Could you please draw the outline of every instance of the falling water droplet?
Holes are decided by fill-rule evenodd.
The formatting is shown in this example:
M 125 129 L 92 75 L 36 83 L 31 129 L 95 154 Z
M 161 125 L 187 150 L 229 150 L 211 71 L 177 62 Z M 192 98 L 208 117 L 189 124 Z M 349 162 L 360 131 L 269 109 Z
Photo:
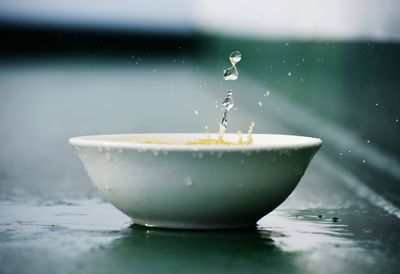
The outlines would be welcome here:
M 188 186 L 192 186 L 193 184 L 192 178 L 191 177 L 187 177 L 183 180 L 185 181 L 185 185 Z
M 235 66 L 229 68 L 224 71 L 224 80 L 236 80 L 238 77 L 238 72 Z
M 228 112 L 234 107 L 234 102 L 232 96 L 232 92 L 233 91 L 229 90 L 227 96 L 222 103 L 223 109 L 224 107 L 224 112 L 223 117 L 220 124 L 219 133 L 218 131 L 219 138 L 222 138 L 226 130 L 228 122 L 227 119 Z
M 223 106 L 226 111 L 230 111 L 234 106 L 234 102 L 232 96 L 232 92 L 233 91 L 229 90 L 227 96 L 222 103 Z
M 196 110 L 194 112 L 195 115 L 198 115 L 200 113 L 198 112 L 200 111 Z
M 264 104 L 260 101 L 259 100 L 258 104 L 261 108 L 263 105 Z
M 236 64 L 240 61 L 242 56 L 240 52 L 239 51 L 235 51 L 230 54 L 229 58 L 232 65 L 232 66 L 224 71 L 224 80 L 236 80 L 238 77 L 238 71 L 236 67 Z
M 242 55 L 239 51 L 235 51 L 231 53 L 229 57 L 232 64 L 235 65 L 241 60 Z

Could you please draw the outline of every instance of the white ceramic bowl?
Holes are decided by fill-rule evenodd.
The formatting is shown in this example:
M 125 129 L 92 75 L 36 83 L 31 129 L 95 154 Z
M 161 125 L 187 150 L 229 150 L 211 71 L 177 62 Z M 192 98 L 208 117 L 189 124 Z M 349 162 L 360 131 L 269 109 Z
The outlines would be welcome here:
M 254 226 L 258 220 L 282 203 L 294 189 L 304 173 L 310 161 L 322 143 L 320 139 L 307 137 L 284 135 L 253 134 L 254 143 L 250 145 L 185 145 L 187 141 L 204 138 L 204 134 L 126 134 L 122 135 L 104 135 L 77 137 L 69 140 L 74 147 L 94 185 L 113 205 L 132 218 L 134 223 L 147 226 L 187 229 L 209 229 L 234 228 Z M 226 134 L 225 140 L 237 140 L 237 134 Z

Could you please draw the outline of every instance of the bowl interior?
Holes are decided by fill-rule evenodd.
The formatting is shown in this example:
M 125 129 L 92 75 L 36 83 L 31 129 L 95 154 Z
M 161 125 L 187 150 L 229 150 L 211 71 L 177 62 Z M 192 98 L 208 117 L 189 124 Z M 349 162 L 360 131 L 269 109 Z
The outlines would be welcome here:
M 323 142 L 318 138 L 290 135 L 264 134 L 252 134 L 253 143 L 249 145 L 226 145 L 220 144 L 216 145 L 188 144 L 190 142 L 207 138 L 206 134 L 183 133 L 171 134 L 158 133 L 154 134 L 126 134 L 104 135 L 83 136 L 72 138 L 69 140 L 72 145 L 83 146 L 99 146 L 125 148 L 141 148 L 146 147 L 151 148 L 155 147 L 170 150 L 231 150 L 243 150 L 278 149 L 296 149 L 320 146 Z M 224 140 L 235 143 L 239 139 L 239 134 L 224 134 Z M 210 134 L 209 138 L 217 138 L 217 134 Z

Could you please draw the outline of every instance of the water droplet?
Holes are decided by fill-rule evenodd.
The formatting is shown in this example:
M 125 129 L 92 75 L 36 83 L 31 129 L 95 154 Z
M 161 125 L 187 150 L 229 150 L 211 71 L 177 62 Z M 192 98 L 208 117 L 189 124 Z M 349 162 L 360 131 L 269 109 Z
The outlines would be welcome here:
M 101 147 L 99 147 L 97 148 L 100 153 L 103 153 L 104 151 L 105 150 Z
M 218 133 L 219 138 L 223 138 L 223 136 L 227 127 L 228 123 L 227 118 L 228 113 L 234 106 L 234 102 L 232 96 L 232 92 L 233 91 L 229 90 L 227 96 L 222 103 L 224 110 L 223 116 L 221 121 L 220 126 Z
M 344 154 L 341 152 L 338 154 L 341 156 Z
M 194 112 L 195 115 L 198 115 L 200 113 L 198 112 L 200 111 L 196 110 Z
M 232 96 L 232 92 L 233 91 L 229 90 L 227 96 L 222 103 L 223 106 L 225 110 L 229 112 L 233 107 L 234 106 L 234 102 Z
M 375 106 L 379 106 L 379 103 L 375 103 Z
M 186 177 L 184 180 L 186 186 L 192 186 L 193 184 L 192 178 L 190 177 Z
M 236 80 L 238 77 L 238 72 L 235 66 L 229 68 L 224 71 L 224 80 Z
M 124 149 L 120 148 L 118 150 L 119 153 L 122 153 L 124 151 L 122 150 Z
M 240 162 L 241 165 L 242 163 L 242 166 L 245 162 L 245 160 L 243 158 Z
M 260 101 L 259 100 L 258 104 L 261 108 L 263 105 L 264 104 Z
M 110 187 L 107 185 L 105 185 L 106 190 L 111 191 L 111 187 Z
M 365 158 L 364 160 L 362 160 L 363 163 L 367 163 L 366 162 Z
M 288 76 L 291 76 L 291 72 L 288 72 Z
M 224 75 L 223 76 L 224 80 L 236 80 L 238 77 L 238 71 L 236 67 L 236 65 L 241 59 L 242 54 L 238 51 L 235 51 L 230 54 L 229 58 L 232 65 L 233 66 L 229 68 L 224 71 Z
M 241 60 L 242 55 L 239 51 L 235 51 L 231 53 L 229 57 L 232 64 L 235 65 Z
M 270 96 L 270 92 L 268 91 L 267 90 L 265 94 L 264 92 L 264 97 L 269 96 Z
M 366 140 L 366 143 L 370 143 L 370 140 Z
M 153 150 L 152 152 L 154 156 L 159 156 L 159 151 L 157 150 Z

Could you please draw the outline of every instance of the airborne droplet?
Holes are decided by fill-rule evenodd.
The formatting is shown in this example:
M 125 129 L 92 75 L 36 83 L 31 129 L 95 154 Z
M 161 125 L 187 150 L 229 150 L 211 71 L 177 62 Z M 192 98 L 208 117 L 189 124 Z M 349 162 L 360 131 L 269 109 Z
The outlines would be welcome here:
M 235 51 L 231 53 L 229 57 L 232 64 L 232 65 L 236 65 L 236 63 L 238 63 L 241 59 L 242 55 L 239 51 Z
M 236 80 L 238 77 L 238 72 L 235 66 L 229 68 L 224 71 L 224 80 Z
M 230 54 L 229 58 L 232 65 L 233 66 L 225 70 L 224 71 L 224 80 L 236 80 L 238 77 L 238 71 L 236 67 L 236 64 L 240 61 L 242 56 L 240 52 L 239 51 L 235 51 Z
M 191 177 L 187 177 L 183 180 L 185 181 L 185 185 L 188 186 L 192 186 L 193 184 L 192 178 Z

